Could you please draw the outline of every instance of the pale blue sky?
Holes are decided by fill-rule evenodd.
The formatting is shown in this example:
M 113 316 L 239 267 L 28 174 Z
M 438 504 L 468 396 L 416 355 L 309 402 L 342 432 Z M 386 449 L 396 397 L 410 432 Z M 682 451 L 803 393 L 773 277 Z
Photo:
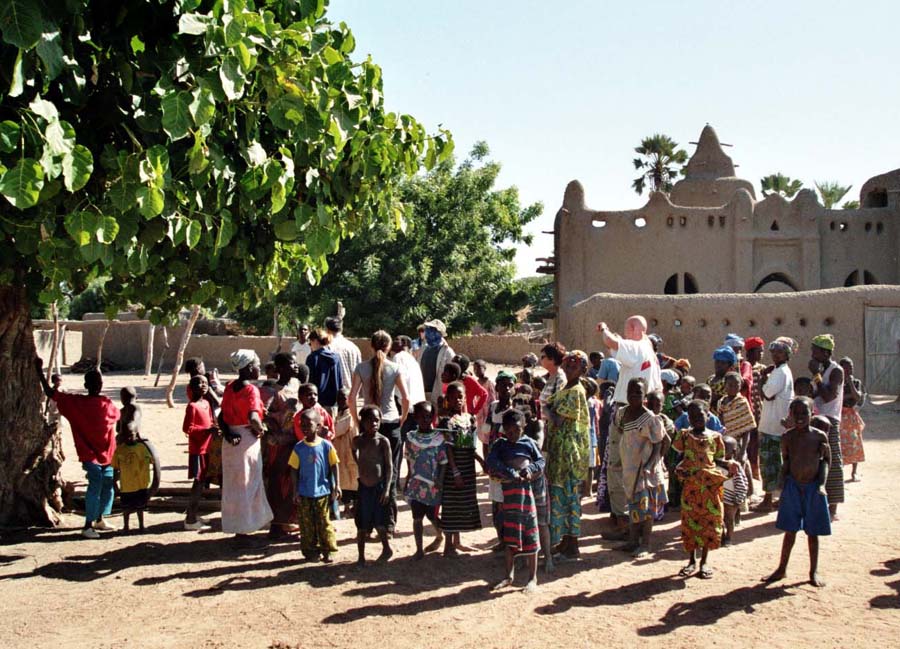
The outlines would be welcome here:
M 737 165 L 737 174 L 757 184 L 761 176 L 780 171 L 811 185 L 816 180 L 837 180 L 854 186 L 847 198 L 856 198 L 865 179 L 900 166 L 900 2 L 722 2 L 591 2 L 331 0 L 329 18 L 346 21 L 357 38 L 357 58 L 370 54 L 383 68 L 387 108 L 412 114 L 433 130 L 439 123 L 453 131 L 460 158 L 481 138 L 489 143 L 493 158 L 503 164 L 502 186 L 517 185 L 524 204 L 542 200 L 545 213 L 528 228 L 536 234 L 533 247 L 520 249 L 517 259 L 519 276 L 534 275 L 534 258 L 551 253 L 552 237 L 537 233 L 550 230 L 567 182 L 577 178 L 585 186 L 587 205 L 597 209 L 630 209 L 646 202 L 631 190 L 633 149 L 644 135 L 666 132 L 690 152 L 706 122 L 712 123 Z

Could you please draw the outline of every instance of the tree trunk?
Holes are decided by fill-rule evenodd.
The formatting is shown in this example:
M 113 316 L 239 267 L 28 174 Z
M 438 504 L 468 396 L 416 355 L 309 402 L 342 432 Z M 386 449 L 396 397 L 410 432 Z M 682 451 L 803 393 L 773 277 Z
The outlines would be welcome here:
M 102 355 L 105 338 L 111 325 L 111 321 L 107 320 L 99 341 L 96 356 L 96 366 L 98 370 L 102 371 Z
M 46 377 L 49 382 L 55 367 L 59 368 L 58 357 L 60 342 L 60 329 L 57 304 L 54 300 L 51 307 L 53 322 L 52 346 L 50 356 L 46 368 Z
M 172 374 L 169 385 L 166 392 L 166 402 L 169 408 L 174 408 L 175 404 L 173 399 L 173 395 L 178 376 L 183 362 L 184 353 L 190 338 L 194 325 L 199 317 L 200 309 L 200 305 L 194 305 L 190 316 L 186 324 L 184 332 L 178 348 Z
M 36 356 L 29 305 L 23 288 L 0 284 L 0 373 L 5 383 L 5 389 L 0 390 L 0 526 L 29 525 L 56 525 L 59 521 L 58 511 L 62 508 L 62 482 L 60 471 L 63 458 L 60 433 L 57 426 L 46 424 L 42 416 L 42 394 L 35 367 Z
M 156 327 L 151 323 L 149 325 L 147 341 L 147 348 L 145 354 L 145 376 L 152 376 L 152 366 L 154 350 L 155 336 L 155 331 Z

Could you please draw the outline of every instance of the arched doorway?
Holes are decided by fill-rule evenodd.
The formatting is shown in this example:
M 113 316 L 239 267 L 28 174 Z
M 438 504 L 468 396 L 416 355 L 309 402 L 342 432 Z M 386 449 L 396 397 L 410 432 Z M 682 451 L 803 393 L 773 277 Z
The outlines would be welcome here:
M 671 275 L 666 281 L 664 288 L 664 294 L 670 295 L 679 294 L 695 294 L 699 292 L 698 284 L 696 279 L 692 274 L 688 273 L 679 274 L 677 273 Z
M 846 277 L 844 284 L 845 287 L 850 287 L 862 284 L 867 285 L 878 284 L 878 281 L 874 274 L 867 270 L 854 270 Z
M 784 273 L 776 272 L 768 275 L 759 282 L 754 290 L 755 293 L 772 293 L 797 291 L 799 290 L 795 283 Z

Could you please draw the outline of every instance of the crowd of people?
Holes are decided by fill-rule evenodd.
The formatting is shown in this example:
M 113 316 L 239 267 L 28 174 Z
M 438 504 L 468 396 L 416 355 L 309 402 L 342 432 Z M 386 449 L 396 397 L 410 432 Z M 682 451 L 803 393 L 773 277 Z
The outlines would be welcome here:
M 183 430 L 188 439 L 188 478 L 193 482 L 183 528 L 197 532 L 212 528 L 197 512 L 205 486 L 221 485 L 221 531 L 242 537 L 268 528 L 272 540 L 297 540 L 305 558 L 330 563 L 338 549 L 333 521 L 351 515 L 357 527 L 358 564 L 366 564 L 366 545 L 378 539 L 382 563 L 392 556 L 391 540 L 402 522 L 397 501 L 405 500 L 411 513 L 417 560 L 442 547 L 445 557 L 473 551 L 463 535 L 481 529 L 478 469 L 489 476 L 486 494 L 497 539 L 494 550 L 505 553 L 505 575 L 496 588 L 512 586 L 518 557 L 526 558 L 528 592 L 536 588 L 539 555 L 550 572 L 557 562 L 578 560 L 583 503 L 588 502 L 610 516 L 603 537 L 621 542 L 616 548 L 639 558 L 653 553 L 653 526 L 669 511 L 680 511 L 682 543 L 688 560 L 679 574 L 711 579 L 710 550 L 741 540 L 736 528 L 747 511 L 778 512 L 774 523 L 784 534 L 781 561 L 767 581 L 782 579 L 798 531 L 809 538 L 810 582 L 818 586 L 818 537 L 829 535 L 844 497 L 844 466 L 851 466 L 850 482 L 860 480 L 864 423 L 858 411 L 866 395 L 849 358 L 834 361 L 835 340 L 829 333 L 813 337 L 807 376 L 793 377 L 788 361 L 800 350 L 790 337 L 772 340 L 728 334 L 708 359 L 678 359 L 663 354 L 661 337 L 648 333 L 645 318 L 632 315 L 619 335 L 600 322 L 597 336 L 605 351 L 568 350 L 559 341 L 523 358 L 521 371 L 487 376 L 487 363 L 453 352 L 440 319 L 423 323 L 416 340 L 379 331 L 371 336 L 371 356 L 364 361 L 360 349 L 342 334 L 341 318 L 328 318 L 323 328 L 300 326 L 290 352 L 277 353 L 264 367 L 253 350 L 239 350 L 230 356 L 237 378 L 225 384 L 196 357 L 184 363 L 189 377 Z M 141 414 L 133 388 L 122 389 L 122 409 L 102 394 L 103 378 L 97 369 L 84 374 L 85 394 L 67 393 L 47 381 L 37 364 L 50 410 L 68 419 L 87 479 L 84 536 L 93 539 L 114 528 L 108 521 L 117 479 L 126 530 L 132 512 L 141 528 L 153 477 L 152 456 L 141 437 Z M 691 375 L 707 365 L 714 370 L 704 382 Z M 434 541 L 425 546 L 424 519 L 433 527 Z

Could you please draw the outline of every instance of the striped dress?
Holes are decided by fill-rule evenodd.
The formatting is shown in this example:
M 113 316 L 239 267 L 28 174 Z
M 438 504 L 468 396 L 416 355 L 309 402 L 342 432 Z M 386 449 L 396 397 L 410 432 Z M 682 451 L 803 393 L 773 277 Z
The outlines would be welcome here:
M 452 451 L 457 470 L 461 473 L 463 485 L 460 489 L 456 487 L 452 471 L 446 471 L 441 506 L 441 527 L 444 532 L 451 533 L 480 530 L 482 526 L 477 500 L 475 458 L 477 438 L 476 433 L 476 422 L 474 416 L 464 413 L 441 419 L 437 430 L 443 433 L 446 440 L 452 444 Z

